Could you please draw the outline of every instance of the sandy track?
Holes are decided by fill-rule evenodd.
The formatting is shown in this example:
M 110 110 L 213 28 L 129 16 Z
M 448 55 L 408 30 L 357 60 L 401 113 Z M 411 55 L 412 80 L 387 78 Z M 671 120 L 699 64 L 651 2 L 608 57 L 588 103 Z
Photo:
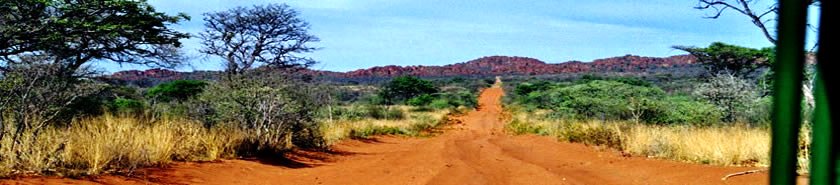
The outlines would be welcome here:
M 209 163 L 180 163 L 164 169 L 145 169 L 128 177 L 122 176 L 103 176 L 82 180 L 74 180 L 51 178 L 29 178 L 4 182 L 0 184 L 77 184 L 81 183 L 98 184 L 344 184 L 766 184 L 767 174 L 762 173 L 733 177 L 726 181 L 720 179 L 727 174 L 755 168 L 723 167 L 682 163 L 671 161 L 623 156 L 613 150 L 598 150 L 593 147 L 570 143 L 558 142 L 553 138 L 530 135 L 514 136 L 504 133 L 500 100 L 503 92 L 500 87 L 494 86 L 483 91 L 479 99 L 480 108 L 459 118 L 462 124 L 450 126 L 440 135 L 427 138 L 409 138 L 388 136 L 367 140 L 353 140 L 345 141 L 333 147 L 330 152 L 297 151 L 287 155 L 288 159 L 273 161 L 245 160 L 231 160 Z

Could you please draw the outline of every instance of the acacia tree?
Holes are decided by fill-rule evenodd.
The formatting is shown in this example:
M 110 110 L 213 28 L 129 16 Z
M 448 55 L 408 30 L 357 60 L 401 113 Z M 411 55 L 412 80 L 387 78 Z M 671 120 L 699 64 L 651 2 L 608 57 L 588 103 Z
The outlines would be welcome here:
M 421 95 L 425 95 L 437 93 L 439 89 L 433 85 L 431 81 L 424 80 L 417 77 L 411 76 L 401 76 L 393 79 L 383 86 L 377 94 L 385 101 L 382 103 L 386 104 L 391 105 L 391 104 L 403 102 L 411 98 L 416 97 Z
M 168 26 L 190 18 L 184 14 L 172 16 L 158 12 L 144 1 L 122 0 L 21 0 L 17 1 L 0 1 L 0 54 L 0 71 L 8 71 L 11 65 L 25 63 L 24 57 L 34 55 L 49 56 L 49 64 L 58 67 L 58 75 L 71 78 L 81 66 L 93 60 L 113 61 L 119 63 L 141 64 L 159 67 L 173 67 L 181 63 L 182 58 L 177 49 L 181 46 L 180 39 L 187 38 L 189 34 L 171 30 Z
M 1 0 L 0 5 L 0 140 L 11 136 L 12 146 L 0 145 L 0 149 L 15 152 L 11 154 L 0 154 L 0 160 L 21 160 L 24 156 L 18 146 L 23 145 L 25 140 L 35 141 L 41 131 L 49 125 L 65 121 L 64 116 L 72 116 L 68 108 L 81 97 L 92 94 L 101 89 L 99 85 L 84 77 L 94 73 L 86 65 L 91 61 L 104 61 L 120 63 L 141 64 L 160 67 L 172 67 L 181 63 L 182 59 L 178 49 L 181 44 L 178 39 L 187 38 L 188 34 L 172 30 L 168 26 L 189 18 L 185 14 L 171 16 L 158 12 L 144 1 L 126 0 Z M 50 155 L 41 160 L 52 160 Z
M 300 56 L 296 54 L 311 52 L 318 49 L 307 45 L 312 42 L 318 42 L 318 38 L 308 33 L 309 24 L 298 17 L 299 13 L 285 4 L 271 4 L 263 6 L 259 5 L 248 8 L 238 7 L 225 11 L 205 13 L 205 29 L 200 35 L 204 48 L 199 51 L 205 54 L 221 57 L 226 61 L 226 70 L 229 78 L 234 75 L 240 74 L 256 65 L 264 64 L 270 67 L 288 68 L 301 67 L 308 67 L 316 62 L 310 58 Z
M 774 49 L 770 48 L 756 49 L 727 44 L 719 42 L 715 42 L 705 48 L 686 46 L 674 46 L 674 48 L 685 51 L 696 57 L 699 63 L 703 64 L 712 75 L 719 75 L 716 73 L 727 73 L 742 78 L 748 78 L 759 69 L 771 67 L 774 59 Z

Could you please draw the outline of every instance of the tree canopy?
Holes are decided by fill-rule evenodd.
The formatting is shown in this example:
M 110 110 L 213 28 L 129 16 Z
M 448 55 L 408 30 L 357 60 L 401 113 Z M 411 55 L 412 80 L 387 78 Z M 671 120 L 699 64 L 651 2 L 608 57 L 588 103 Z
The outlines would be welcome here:
M 205 13 L 205 29 L 200 35 L 204 48 L 200 51 L 205 54 L 223 58 L 226 62 L 226 69 L 229 74 L 237 74 L 261 64 L 280 68 L 305 67 L 315 63 L 312 59 L 296 54 L 311 52 L 318 49 L 307 45 L 312 42 L 318 42 L 318 38 L 308 33 L 309 24 L 300 18 L 297 11 L 284 4 L 270 4 L 265 6 L 239 7 L 224 11 L 209 13 Z
M 172 101 L 177 100 L 182 101 L 199 94 L 203 92 L 204 88 L 208 85 L 207 82 L 196 80 L 174 80 L 174 81 L 163 83 L 149 89 L 146 94 L 147 97 L 164 101 Z
M 727 44 L 720 42 L 715 42 L 705 48 L 682 46 L 676 46 L 673 48 L 685 51 L 696 57 L 700 63 L 706 66 L 711 73 L 718 73 L 723 72 L 730 73 L 739 77 L 747 77 L 757 70 L 764 67 L 771 67 L 775 57 L 774 48 L 770 48 L 756 49 Z
M 399 102 L 402 102 L 411 98 L 426 94 L 432 94 L 438 92 L 438 88 L 434 86 L 432 82 L 415 77 L 411 76 L 403 76 L 395 78 L 389 82 L 380 90 L 379 95 L 384 99 L 386 104 L 391 104 Z
M 174 67 L 183 61 L 178 49 L 181 45 L 179 39 L 188 38 L 189 34 L 171 30 L 168 26 L 190 18 L 183 14 L 171 16 L 157 11 L 144 1 L 122 0 L 17 0 L 15 1 L 0 1 L 0 70 L 6 71 L 9 66 L 27 62 L 23 58 L 33 56 L 48 56 L 48 62 L 59 66 L 61 75 L 71 75 L 84 64 L 92 60 L 103 60 L 121 63 L 141 64 L 159 67 Z

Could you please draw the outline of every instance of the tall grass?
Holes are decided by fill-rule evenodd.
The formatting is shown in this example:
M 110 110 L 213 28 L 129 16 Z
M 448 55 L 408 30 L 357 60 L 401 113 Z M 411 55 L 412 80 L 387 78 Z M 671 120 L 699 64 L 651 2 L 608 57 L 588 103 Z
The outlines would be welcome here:
M 0 162 L 0 177 L 18 174 L 48 174 L 72 176 L 98 174 L 111 171 L 129 171 L 140 167 L 162 165 L 174 160 L 185 161 L 205 161 L 234 156 L 236 148 L 247 135 L 232 127 L 220 126 L 206 129 L 198 122 L 180 119 L 147 120 L 133 117 L 105 115 L 99 117 L 82 119 L 71 122 L 69 126 L 48 128 L 39 134 L 25 134 L 33 137 L 26 137 L 12 150 L 12 137 L 4 137 L 0 144 L 0 155 L 4 156 Z
M 637 124 L 629 121 L 593 121 L 557 120 L 543 119 L 542 112 L 527 113 L 523 111 L 513 110 L 511 120 L 507 127 L 509 131 L 520 134 L 531 133 L 555 137 L 563 141 L 576 142 L 609 147 L 634 155 L 669 159 L 706 164 L 737 166 L 769 166 L 770 136 L 769 128 L 748 126 L 744 124 L 738 125 L 711 127 L 702 127 L 681 125 L 675 126 Z M 808 155 L 810 132 L 810 128 L 804 127 L 802 133 L 801 151 L 799 157 L 800 172 L 806 172 L 808 168 Z
M 321 120 L 321 131 L 325 141 L 330 145 L 347 138 L 365 138 L 374 135 L 407 135 L 416 136 L 431 128 L 438 126 L 440 123 L 445 122 L 445 119 L 449 113 L 453 112 L 453 110 L 418 110 L 417 108 L 408 106 L 395 106 L 391 108 L 397 111 L 403 112 L 404 119 L 377 119 L 373 118 L 351 119 L 340 119 L 331 121 L 327 120 Z

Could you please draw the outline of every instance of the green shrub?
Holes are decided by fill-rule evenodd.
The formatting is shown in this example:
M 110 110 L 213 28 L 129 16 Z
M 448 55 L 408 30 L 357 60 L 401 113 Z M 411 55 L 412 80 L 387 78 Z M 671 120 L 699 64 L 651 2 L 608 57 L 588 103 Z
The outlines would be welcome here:
M 681 96 L 676 96 L 674 97 L 667 97 L 663 102 L 667 108 L 665 114 L 656 119 L 658 123 L 673 124 L 711 125 L 719 123 L 723 115 L 723 113 L 714 105 L 701 101 L 695 100 L 689 97 Z
M 197 97 L 196 103 L 191 109 L 191 116 L 195 119 L 205 121 L 205 125 L 228 124 L 233 124 L 248 134 L 254 135 L 240 151 L 242 156 L 269 154 L 285 150 L 290 146 L 309 147 L 323 146 L 323 141 L 320 137 L 315 119 L 315 113 L 319 106 L 310 91 L 314 88 L 302 83 L 296 83 L 286 80 L 273 80 L 255 79 L 244 77 L 238 77 L 238 79 L 213 84 Z
M 749 123 L 753 123 L 761 125 L 769 125 L 771 119 L 772 107 L 772 103 L 773 96 L 767 96 L 760 98 L 756 99 L 749 104 L 747 112 L 745 114 L 746 119 Z
M 636 117 L 650 121 L 663 111 L 656 101 L 663 98 L 665 94 L 663 90 L 653 87 L 635 86 L 619 82 L 609 81 L 595 80 L 588 83 L 559 88 L 555 88 L 543 93 L 538 94 L 534 92 L 529 93 L 529 98 L 534 98 L 531 103 L 544 104 L 540 107 L 548 108 L 558 112 L 570 112 L 575 115 L 572 117 L 585 118 L 614 119 L 632 119 Z M 641 113 L 641 115 L 634 116 L 634 113 Z
M 383 100 L 383 104 L 396 104 L 401 103 L 409 99 L 420 95 L 437 93 L 439 91 L 437 87 L 435 87 L 431 81 L 424 80 L 416 77 L 408 76 L 403 76 L 395 78 L 389 82 L 382 88 L 378 94 Z
M 411 98 L 412 99 L 408 99 L 407 104 L 413 106 L 425 106 L 429 104 L 435 99 L 432 95 L 428 94 L 424 94 Z
M 392 108 L 384 106 L 378 105 L 365 105 L 364 108 L 364 112 L 366 116 L 367 117 L 377 119 L 382 119 L 395 120 L 404 119 L 405 115 L 403 111 L 397 108 Z
M 429 105 L 431 108 L 436 109 L 445 109 L 451 107 L 450 103 L 448 100 L 444 99 L 434 99 Z
M 169 82 L 160 84 L 149 89 L 145 96 L 162 101 L 182 101 L 199 94 L 205 90 L 203 89 L 207 86 L 207 82 L 196 80 L 176 80 Z
M 527 82 L 521 83 L 515 86 L 514 91 L 513 91 L 515 95 L 522 96 L 526 95 L 532 92 L 540 91 L 544 91 L 552 88 L 553 84 L 547 81 L 537 81 L 539 82 L 531 83 Z
M 145 105 L 142 101 L 131 99 L 121 98 L 117 98 L 112 102 L 110 107 L 113 112 L 124 113 L 140 113 L 144 110 L 146 106 Z

